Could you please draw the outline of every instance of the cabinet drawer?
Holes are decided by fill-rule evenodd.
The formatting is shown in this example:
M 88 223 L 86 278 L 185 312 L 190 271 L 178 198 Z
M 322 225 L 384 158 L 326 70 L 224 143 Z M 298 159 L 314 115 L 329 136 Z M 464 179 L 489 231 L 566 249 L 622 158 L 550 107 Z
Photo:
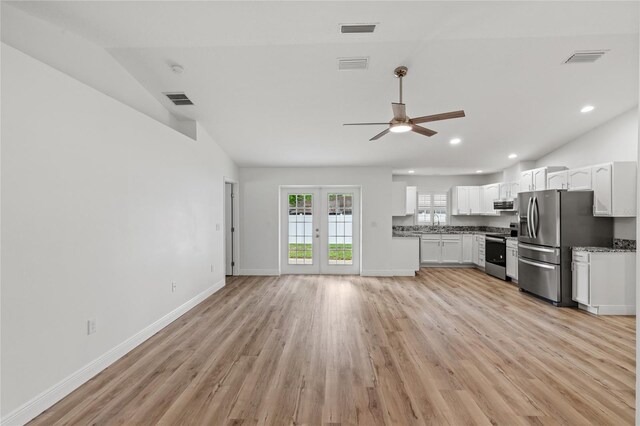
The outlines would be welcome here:
M 584 262 L 588 263 L 589 261 L 589 253 L 587 252 L 573 252 L 572 257 L 573 261 L 576 262 Z
M 423 234 L 421 237 L 422 240 L 440 240 L 440 234 Z

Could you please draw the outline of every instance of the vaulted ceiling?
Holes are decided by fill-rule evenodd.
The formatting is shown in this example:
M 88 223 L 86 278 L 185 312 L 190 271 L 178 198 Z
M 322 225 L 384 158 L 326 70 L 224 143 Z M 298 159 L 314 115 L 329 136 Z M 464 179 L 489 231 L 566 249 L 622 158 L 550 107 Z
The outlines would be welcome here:
M 517 162 L 506 155 L 517 152 L 519 161 L 536 158 L 638 104 L 638 2 L 222 2 L 15 2 L 20 9 L 81 35 L 105 48 L 152 94 L 173 113 L 199 121 L 240 166 L 314 166 L 383 165 L 400 171 L 409 168 L 425 173 L 466 173 L 481 169 L 493 172 Z M 342 127 L 345 122 L 388 121 L 392 116 L 390 102 L 397 102 L 397 81 L 391 72 L 398 64 L 410 67 L 404 85 L 408 115 L 413 117 L 464 108 L 467 118 L 429 124 L 438 134 L 430 138 L 414 134 L 391 134 L 373 143 L 367 140 L 385 127 Z M 608 49 L 602 58 L 591 64 L 563 64 L 574 50 Z M 368 56 L 369 69 L 360 71 L 338 71 L 337 58 Z M 340 34 L 340 23 L 378 23 L 374 34 Z M 161 92 L 184 91 L 196 105 L 180 108 L 169 103 Z M 590 114 L 580 114 L 580 108 L 588 103 L 597 107 Z M 181 75 L 170 71 L 171 63 L 185 67 Z M 460 145 L 449 145 L 450 138 L 462 138 Z

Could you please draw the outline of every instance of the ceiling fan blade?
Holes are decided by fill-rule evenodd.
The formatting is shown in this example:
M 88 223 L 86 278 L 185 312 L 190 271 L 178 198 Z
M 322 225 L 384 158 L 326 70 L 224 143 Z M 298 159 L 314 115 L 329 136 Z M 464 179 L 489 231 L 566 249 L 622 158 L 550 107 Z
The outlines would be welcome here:
M 367 125 L 389 125 L 389 122 L 386 122 L 382 123 L 346 123 L 342 125 L 344 126 L 348 126 Z
M 413 124 L 411 130 L 422 135 L 430 137 L 436 134 L 437 134 L 437 132 L 427 128 Z
M 395 119 L 400 121 L 404 121 L 406 118 L 406 107 L 404 103 L 392 103 L 392 107 Z
M 466 116 L 463 110 L 458 111 L 454 111 L 450 112 L 431 115 L 414 118 L 411 119 L 411 122 L 416 124 L 428 122 L 437 121 L 456 118 L 461 118 Z
M 370 141 L 373 141 L 378 139 L 390 132 L 390 129 L 388 128 L 386 129 L 380 133 L 371 138 Z

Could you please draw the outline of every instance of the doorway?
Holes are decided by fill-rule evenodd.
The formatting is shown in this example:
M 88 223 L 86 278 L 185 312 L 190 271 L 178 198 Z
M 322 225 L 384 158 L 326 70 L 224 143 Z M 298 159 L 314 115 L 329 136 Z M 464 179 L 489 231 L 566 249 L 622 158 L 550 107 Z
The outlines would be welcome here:
M 234 236 L 235 232 L 234 215 L 234 200 L 235 196 L 234 189 L 234 183 L 230 182 L 225 182 L 224 209 L 225 207 L 224 216 L 225 248 L 225 276 L 233 276 L 236 264 L 234 256 Z
M 285 187 L 281 189 L 281 270 L 283 274 L 360 274 L 360 187 L 335 187 Z

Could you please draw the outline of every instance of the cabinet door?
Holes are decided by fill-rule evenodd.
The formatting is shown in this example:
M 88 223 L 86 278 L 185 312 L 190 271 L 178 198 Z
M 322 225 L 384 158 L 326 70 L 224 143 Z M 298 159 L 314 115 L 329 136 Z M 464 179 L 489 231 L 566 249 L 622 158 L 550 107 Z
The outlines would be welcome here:
M 506 252 L 507 255 L 506 260 L 506 275 L 514 279 L 517 279 L 517 269 L 518 261 L 516 249 L 511 247 L 507 247 Z
M 560 172 L 549 173 L 547 176 L 547 189 L 567 189 L 567 172 L 562 171 Z
M 537 191 L 548 189 L 546 187 L 546 181 L 547 175 L 545 167 L 540 169 L 535 169 L 533 175 L 533 189 Z
M 519 192 L 525 192 L 532 191 L 533 189 L 533 172 L 534 171 L 531 170 L 527 171 L 521 172 L 521 178 L 519 184 Z
M 592 173 L 594 197 L 594 215 L 602 215 L 604 216 L 612 214 L 612 171 L 611 164 L 602 165 L 593 167 Z
M 568 171 L 568 184 L 567 188 L 570 190 L 592 190 L 592 167 L 582 168 Z
M 483 235 L 479 235 L 478 238 L 478 266 L 485 268 L 485 240 Z
M 517 182 L 512 182 L 511 184 L 510 182 L 508 198 L 516 198 L 519 191 L 519 183 Z
M 590 305 L 589 294 L 589 264 L 585 262 L 572 262 L 572 292 L 573 300 L 586 305 Z
M 455 239 L 447 239 L 443 238 L 441 244 L 442 244 L 441 257 L 441 263 L 459 263 L 461 260 L 461 242 L 459 236 Z
M 501 183 L 499 189 L 499 198 L 502 200 L 511 198 L 509 194 L 510 188 L 511 183 Z
M 493 206 L 493 202 L 499 198 L 499 184 L 490 184 L 492 185 L 487 185 L 483 187 L 483 191 L 484 207 L 482 213 L 493 214 L 498 214 L 496 210 L 494 210 Z
M 413 215 L 416 213 L 417 199 L 417 186 L 408 186 L 406 190 L 406 215 Z
M 462 235 L 462 258 L 461 263 L 473 263 L 473 235 Z
M 441 243 L 440 239 L 427 239 L 423 238 L 421 241 L 421 261 L 427 263 L 439 263 L 441 260 Z
M 456 214 L 461 215 L 468 215 L 470 211 L 469 210 L 469 187 L 457 187 L 457 210 Z
M 405 182 L 392 182 L 392 216 L 406 216 L 406 198 L 407 186 Z
M 469 214 L 478 214 L 482 213 L 481 196 L 481 187 L 468 187 L 468 191 L 469 195 L 468 199 L 469 203 L 468 205 L 469 209 Z
M 472 238 L 472 262 L 476 265 L 480 264 L 479 263 L 478 251 L 479 249 L 478 241 L 475 235 L 473 235 Z

